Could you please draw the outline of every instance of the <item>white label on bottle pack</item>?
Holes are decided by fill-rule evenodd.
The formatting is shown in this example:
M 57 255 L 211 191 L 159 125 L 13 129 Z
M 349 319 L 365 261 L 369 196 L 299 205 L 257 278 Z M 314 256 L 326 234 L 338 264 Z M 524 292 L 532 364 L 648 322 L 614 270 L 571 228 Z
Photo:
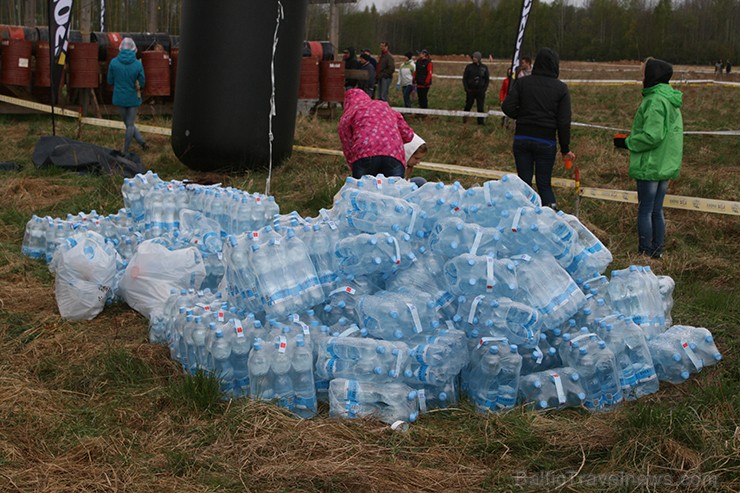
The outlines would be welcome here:
M 473 301 L 471 305 L 471 307 L 468 318 L 468 323 L 472 325 L 474 322 L 475 316 L 477 309 L 478 304 L 484 299 L 485 299 L 485 295 L 478 295 Z
M 517 210 L 513 219 L 513 220 L 511 228 L 512 232 L 517 232 L 519 228 L 519 224 L 521 217 L 521 216 L 524 209 L 523 207 L 518 209 Z
M 482 238 L 482 232 L 480 228 L 477 228 L 475 234 L 474 240 L 470 250 L 469 253 L 472 255 L 476 255 Z
M 493 201 L 492 201 L 489 187 L 487 182 L 487 184 L 483 187 L 485 201 L 489 208 L 493 206 Z
M 700 370 L 704 367 L 702 362 L 695 353 L 686 340 L 682 340 L 681 345 L 689 358 L 694 365 L 697 370 Z
M 417 391 L 417 396 L 419 405 L 419 409 L 422 414 L 427 412 L 426 398 L 425 393 L 425 389 L 421 389 Z
M 410 303 L 406 303 L 406 304 L 410 311 L 414 325 L 414 331 L 417 333 L 422 333 L 423 329 L 418 312 L 416 306 Z
M 251 234 L 252 240 L 258 240 L 260 235 L 259 231 L 253 231 Z
M 406 232 L 410 235 L 414 233 L 413 232 L 415 224 L 417 217 L 417 211 L 414 207 L 412 210 L 411 220 Z
M 587 333 L 577 336 L 570 341 L 570 346 L 574 345 L 572 344 L 580 340 L 591 336 L 595 336 L 595 334 L 593 333 Z
M 491 342 L 504 342 L 508 340 L 504 337 L 481 337 L 476 348 L 477 349 L 478 349 L 484 345 L 485 345 Z
M 348 286 L 347 286 L 336 289 L 329 293 L 330 298 L 332 295 L 344 292 L 353 295 L 357 292 L 356 291 L 355 289 Z
M 400 248 L 398 242 L 396 238 L 387 233 L 384 234 L 391 239 L 394 244 L 395 248 L 395 252 L 394 263 L 396 264 L 400 264 L 401 262 L 401 257 Z
M 234 321 L 234 325 L 237 337 L 241 337 L 241 338 L 245 337 L 245 336 L 241 321 L 238 319 L 233 319 Z
M 219 322 L 224 322 L 225 320 L 225 314 L 223 310 L 219 310 L 217 316 Z
M 351 326 L 337 336 L 340 337 L 348 337 L 355 333 L 360 331 L 359 327 L 355 324 L 352 324 Z
M 560 375 L 557 373 L 551 371 L 549 372 L 552 377 L 554 381 L 555 386 L 558 398 L 558 401 L 561 405 L 566 403 L 566 398 Z
M 284 336 L 279 336 L 279 345 L 278 349 L 279 353 L 285 353 L 287 349 L 287 338 Z
M 397 421 L 396 421 L 390 426 L 391 430 L 396 431 L 404 431 L 404 425 L 406 424 L 403 420 L 399 420 Z
M 492 292 L 494 284 L 494 261 L 493 257 L 489 255 L 487 258 L 487 281 L 486 288 L 487 292 Z
M 378 190 L 382 190 L 382 179 L 376 179 L 376 187 Z
M 534 353 L 534 354 L 536 358 L 536 364 L 538 365 L 542 363 L 544 356 L 543 352 L 541 350 L 537 349 Z

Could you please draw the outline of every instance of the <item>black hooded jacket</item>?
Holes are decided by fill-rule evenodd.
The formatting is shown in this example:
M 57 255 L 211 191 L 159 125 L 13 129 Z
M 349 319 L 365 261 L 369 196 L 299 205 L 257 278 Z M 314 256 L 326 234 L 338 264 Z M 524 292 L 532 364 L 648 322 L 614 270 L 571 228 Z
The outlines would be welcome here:
M 645 63 L 645 71 L 643 83 L 643 88 L 648 88 L 656 85 L 660 83 L 668 84 L 673 74 L 673 68 L 671 64 L 662 60 L 652 58 L 648 58 Z
M 571 114 L 571 103 L 567 85 L 558 79 L 559 73 L 559 59 L 557 54 L 548 48 L 542 48 L 537 55 L 531 75 L 516 79 L 510 88 L 509 93 L 502 104 L 502 111 L 511 118 L 516 119 L 516 135 L 525 136 L 554 141 L 557 133 L 561 153 L 569 153 Z

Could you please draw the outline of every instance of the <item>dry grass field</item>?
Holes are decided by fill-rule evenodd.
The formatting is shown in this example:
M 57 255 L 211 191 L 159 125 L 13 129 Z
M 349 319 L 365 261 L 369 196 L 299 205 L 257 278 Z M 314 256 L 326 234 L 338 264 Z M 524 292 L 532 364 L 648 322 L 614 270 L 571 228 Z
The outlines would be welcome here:
M 0 173 L 0 492 L 84 493 L 95 492 L 162 493 L 262 491 L 353 492 L 430 491 L 708 492 L 740 490 L 740 359 L 738 354 L 740 225 L 737 216 L 667 209 L 667 246 L 664 260 L 649 262 L 655 272 L 676 280 L 674 323 L 708 327 L 725 359 L 681 385 L 661 384 L 661 391 L 606 414 L 590 414 L 583 409 L 535 414 L 520 408 L 501 414 L 480 415 L 465 401 L 453 409 L 426 414 L 405 433 L 394 432 L 380 422 L 329 419 L 325 406 L 317 418 L 304 422 L 270 404 L 247 400 L 221 401 L 213 379 L 184 376 L 165 348 L 147 343 L 147 320 L 123 304 L 109 306 L 91 322 L 68 322 L 59 317 L 54 296 L 54 279 L 44 264 L 20 255 L 24 226 L 32 214 L 58 216 L 94 209 L 107 215 L 123 206 L 120 177 L 74 175 L 53 169 L 34 169 L 30 159 L 38 137 L 51 133 L 50 119 L 42 115 L 0 115 L 0 160 L 22 164 L 22 171 Z M 407 117 L 412 127 L 430 143 L 427 161 L 514 172 L 511 150 L 512 130 L 503 128 L 496 116 L 483 126 L 443 116 Z M 671 194 L 736 201 L 740 185 L 740 144 L 737 136 L 688 135 L 681 176 L 670 185 Z M 348 172 L 341 158 L 297 152 L 273 172 L 272 191 L 283 211 L 315 216 L 320 208 L 328 208 Z M 577 126 L 572 139 L 584 186 L 634 191 L 627 173 L 628 156 L 612 148 L 612 131 Z M 595 232 L 614 255 L 613 270 L 643 261 L 636 256 L 636 205 L 582 198 L 579 207 L 581 220 Z M 628 129 L 640 99 L 639 85 L 603 85 L 572 83 L 574 121 Z M 740 87 L 708 85 L 676 85 L 684 94 L 683 120 L 687 131 L 740 130 Z M 182 166 L 173 155 L 166 137 L 151 135 L 152 148 L 141 155 L 145 163 L 164 179 L 206 179 L 254 192 L 263 192 L 266 172 L 196 173 Z M 336 132 L 337 118 L 321 114 L 298 119 L 295 144 L 340 150 Z M 638 78 L 638 63 L 602 64 L 564 62 L 561 78 Z M 430 94 L 430 107 L 462 110 L 464 99 L 460 80 L 436 79 Z M 112 148 L 121 146 L 122 131 L 84 126 L 79 139 Z M 468 188 L 483 179 L 421 171 L 430 180 L 459 181 Z M 556 189 L 562 209 L 573 213 L 577 201 L 572 189 Z M 77 138 L 77 123 L 59 117 L 57 134 Z M 438 63 L 437 73 L 462 74 L 463 65 Z M 489 109 L 498 109 L 498 82 L 489 88 Z M 169 126 L 167 117 L 141 117 L 146 124 Z M 710 77 L 709 67 L 688 68 L 685 72 Z M 570 171 L 559 165 L 555 176 L 571 178 Z M 392 88 L 392 103 L 399 104 L 401 95 Z M 505 65 L 498 60 L 493 76 Z

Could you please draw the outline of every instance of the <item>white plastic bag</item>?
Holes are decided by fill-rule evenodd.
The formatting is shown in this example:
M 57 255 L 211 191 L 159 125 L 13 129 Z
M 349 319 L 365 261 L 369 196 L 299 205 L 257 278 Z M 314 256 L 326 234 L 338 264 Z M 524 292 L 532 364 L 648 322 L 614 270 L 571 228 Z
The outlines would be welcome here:
M 80 232 L 60 243 L 49 266 L 50 271 L 56 274 L 55 285 L 55 294 L 60 314 L 65 320 L 90 320 L 96 317 L 103 309 L 111 290 L 116 271 L 117 254 L 112 244 L 106 243 L 104 237 L 94 231 Z
M 170 294 L 170 289 L 198 289 L 206 275 L 201 253 L 196 248 L 192 247 L 172 251 L 153 240 L 149 240 L 140 244 L 136 252 L 130 260 L 118 284 L 119 293 L 129 306 L 148 318 L 162 312 L 164 305 Z

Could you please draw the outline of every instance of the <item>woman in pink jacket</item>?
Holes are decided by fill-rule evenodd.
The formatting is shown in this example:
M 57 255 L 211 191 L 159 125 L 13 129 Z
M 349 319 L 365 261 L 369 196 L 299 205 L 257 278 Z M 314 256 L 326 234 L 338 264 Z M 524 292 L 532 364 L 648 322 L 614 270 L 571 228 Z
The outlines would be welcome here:
M 360 178 L 365 175 L 405 176 L 405 159 L 404 144 L 413 140 L 414 132 L 405 121 L 402 115 L 391 108 L 386 102 L 372 99 L 361 89 L 351 89 L 345 92 L 344 111 L 337 127 L 345 158 L 354 178 Z

